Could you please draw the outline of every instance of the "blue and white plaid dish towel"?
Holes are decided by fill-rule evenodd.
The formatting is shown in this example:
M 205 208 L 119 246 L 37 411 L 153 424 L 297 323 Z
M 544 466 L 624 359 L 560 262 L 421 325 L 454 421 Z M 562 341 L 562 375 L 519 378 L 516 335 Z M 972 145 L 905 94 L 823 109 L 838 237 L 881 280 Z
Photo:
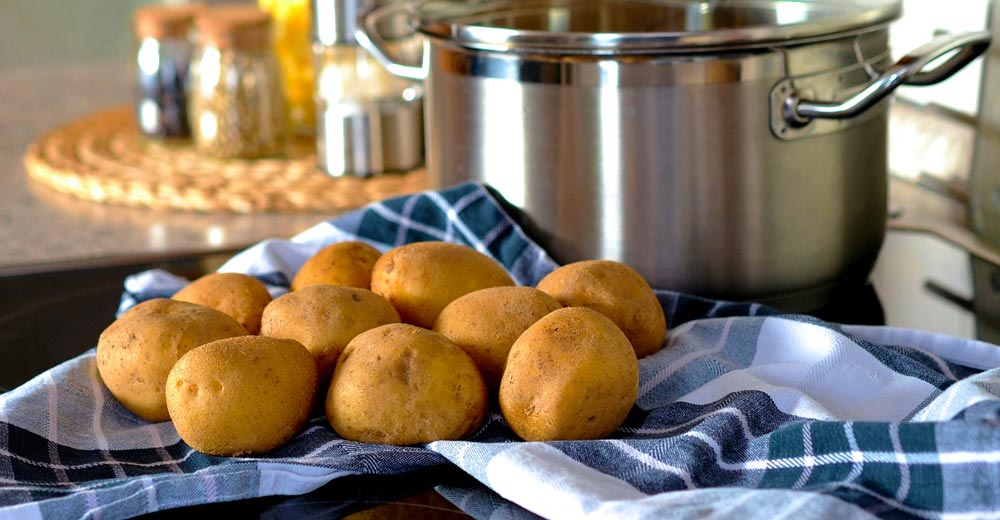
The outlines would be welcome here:
M 93 350 L 46 372 L 0 398 L 0 518 L 76 517 L 123 518 L 175 507 L 264 496 L 304 494 L 347 474 L 398 474 L 434 465 L 455 464 L 506 500 L 466 498 L 470 514 L 503 517 L 510 503 L 548 518 L 636 518 L 737 517 L 742 519 L 887 517 L 1000 518 L 1000 348 L 980 342 L 909 330 L 832 324 L 802 315 L 783 315 L 759 305 L 715 302 L 662 290 L 658 293 L 668 318 L 667 348 L 642 361 L 638 405 L 612 439 L 593 441 L 536 443 L 518 442 L 496 412 L 471 439 L 407 447 L 371 445 L 340 439 L 319 415 L 295 439 L 267 456 L 251 458 L 212 457 L 194 451 L 181 441 L 170 422 L 146 423 L 125 410 L 98 381 Z M 238 254 L 220 269 L 256 275 L 280 295 L 304 260 L 328 243 L 360 238 L 382 250 L 418 240 L 446 240 L 470 245 L 500 261 L 520 284 L 532 285 L 557 265 L 514 224 L 485 187 L 469 183 L 446 191 L 422 193 L 381 202 L 310 229 L 290 240 L 268 240 Z M 129 277 L 121 310 L 151 297 L 169 296 L 187 281 L 158 270 Z

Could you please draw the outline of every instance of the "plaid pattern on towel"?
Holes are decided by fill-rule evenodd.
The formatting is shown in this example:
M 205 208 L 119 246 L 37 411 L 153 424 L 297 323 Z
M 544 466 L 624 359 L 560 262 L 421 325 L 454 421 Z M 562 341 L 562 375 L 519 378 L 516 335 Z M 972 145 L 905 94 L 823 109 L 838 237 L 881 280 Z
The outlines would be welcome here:
M 1000 518 L 1000 348 L 976 341 L 888 327 L 844 326 L 801 315 L 785 315 L 755 304 L 716 302 L 668 291 L 658 291 L 670 325 L 665 350 L 640 361 L 640 392 L 636 408 L 610 440 L 534 443 L 517 441 L 496 410 L 470 439 L 407 447 L 379 446 L 339 439 L 321 415 L 313 418 L 296 438 L 267 456 L 232 458 L 205 456 L 181 442 L 170 422 L 146 423 L 122 407 L 98 381 L 93 350 L 56 367 L 0 397 L 0 518 L 65 517 L 125 518 L 169 508 L 263 496 L 304 494 L 347 474 L 400 474 L 437 465 L 455 465 L 485 484 L 480 490 L 442 488 L 440 492 L 475 517 L 629 518 L 740 517 L 744 519 L 861 517 Z M 266 283 L 274 296 L 287 291 L 288 282 L 307 258 L 328 243 L 360 238 L 384 251 L 396 245 L 423 240 L 445 240 L 470 245 L 500 261 L 520 284 L 532 285 L 557 266 L 548 255 L 526 237 L 483 185 L 468 184 L 440 192 L 427 192 L 376 203 L 286 240 L 267 240 L 233 257 L 220 270 L 252 274 Z M 128 278 L 121 311 L 148 298 L 168 296 L 188 282 L 161 271 L 147 271 Z

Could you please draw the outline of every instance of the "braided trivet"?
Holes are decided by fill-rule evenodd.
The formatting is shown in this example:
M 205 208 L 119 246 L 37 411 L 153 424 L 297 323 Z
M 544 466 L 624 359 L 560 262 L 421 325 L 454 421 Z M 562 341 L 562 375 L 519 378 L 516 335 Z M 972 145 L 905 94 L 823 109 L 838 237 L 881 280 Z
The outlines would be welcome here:
M 24 160 L 28 174 L 36 181 L 58 191 L 96 202 L 163 209 L 250 213 L 270 211 L 308 211 L 329 212 L 357 208 L 370 202 L 426 189 L 427 181 L 423 170 L 406 173 L 387 174 L 366 179 L 347 177 L 333 178 L 317 168 L 314 148 L 307 142 L 290 145 L 285 158 L 249 160 L 211 158 L 197 153 L 189 142 L 156 141 L 144 138 L 137 128 L 131 107 L 119 107 L 102 111 L 63 125 L 38 139 L 29 148 Z

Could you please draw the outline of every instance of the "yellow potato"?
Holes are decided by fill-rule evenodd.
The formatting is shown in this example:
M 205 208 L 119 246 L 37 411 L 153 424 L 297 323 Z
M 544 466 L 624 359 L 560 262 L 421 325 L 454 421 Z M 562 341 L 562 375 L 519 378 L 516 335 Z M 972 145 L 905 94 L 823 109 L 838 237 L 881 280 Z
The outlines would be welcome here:
M 565 307 L 585 307 L 598 311 L 612 320 L 622 331 L 629 340 L 639 358 L 653 354 L 662 348 L 666 333 L 666 323 L 664 314 L 654 292 L 642 276 L 626 264 L 608 260 L 590 260 L 568 264 L 557 269 L 545 277 L 537 284 L 537 288 L 549 294 Z
M 296 291 L 312 285 L 325 284 L 369 289 L 371 284 L 371 277 L 373 266 L 381 254 L 377 249 L 365 243 L 356 241 L 345 241 L 326 246 L 306 261 L 295 276 L 291 284 L 291 290 Z
M 386 324 L 401 322 L 398 313 L 385 299 L 366 289 L 328 285 L 312 285 L 276 298 L 264 309 L 261 331 L 262 336 L 296 340 L 307 348 L 316 361 L 322 386 L 328 383 L 335 364 L 342 351 L 353 338 L 364 331 Z
M 110 325 L 99 337 L 96 353 L 97 368 L 101 378 L 111 393 L 124 405 L 139 417 L 155 422 L 169 419 L 164 390 L 168 374 L 179 358 L 193 348 L 215 340 L 246 335 L 247 331 L 229 315 L 205 306 L 166 299 L 153 299 L 135 306 Z
M 502 414 L 514 432 L 523 439 L 530 441 L 575 440 L 596 439 L 606 437 L 622 424 L 637 399 L 639 379 L 638 361 L 628 340 L 613 322 L 598 312 L 583 307 L 572 307 L 557 310 L 540 319 L 520 336 L 511 349 L 499 391 L 499 402 Z
M 442 309 L 458 297 L 483 288 L 515 285 L 503 267 L 485 255 L 469 247 L 445 242 L 417 242 L 398 247 L 382 255 L 376 263 L 372 275 L 371 290 L 384 297 L 396 308 L 404 322 L 426 328 L 431 328 Z
M 510 348 L 521 334 L 539 319 L 562 306 L 546 293 L 530 287 L 506 286 L 483 289 L 467 294 L 455 300 L 442 310 L 438 317 L 433 330 L 447 337 L 464 350 L 477 364 L 490 391 L 495 392 L 498 388 Z
M 233 317 L 251 334 L 259 334 L 262 311 L 272 299 L 265 285 L 254 277 L 238 273 L 211 273 L 195 280 L 176 293 L 171 299 L 208 306 L 223 312 Z
M 171 418 L 181 438 L 195 450 L 213 455 L 234 456 L 264 453 L 283 444 L 297 434 L 308 419 L 317 388 L 317 372 L 312 357 L 302 345 L 294 341 L 254 336 L 246 336 L 212 342 L 190 351 L 180 359 L 170 372 L 166 385 L 166 399 Z
M 459 439 L 474 432 L 483 422 L 487 411 L 487 393 L 481 376 L 471 358 L 444 336 L 425 329 L 405 324 L 389 324 L 367 331 L 354 338 L 343 352 L 336 366 L 326 401 L 327 417 L 334 430 L 345 439 L 384 444 L 407 445 L 434 441 Z

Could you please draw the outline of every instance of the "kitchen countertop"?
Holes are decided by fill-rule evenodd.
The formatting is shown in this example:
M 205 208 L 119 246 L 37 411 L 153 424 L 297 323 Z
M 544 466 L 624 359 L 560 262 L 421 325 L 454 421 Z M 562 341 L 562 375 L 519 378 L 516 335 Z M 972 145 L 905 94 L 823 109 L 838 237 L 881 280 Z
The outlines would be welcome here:
M 60 270 L 69 267 L 116 265 L 166 258 L 175 258 L 222 251 L 235 251 L 268 237 L 287 237 L 336 215 L 319 213 L 228 214 L 174 211 L 168 212 L 97 204 L 58 193 L 37 184 L 27 177 L 22 158 L 29 144 L 43 133 L 61 124 L 100 109 L 122 104 L 131 98 L 129 64 L 123 61 L 108 61 L 33 67 L 27 66 L 0 69 L 3 101 L 0 105 L 0 245 L 0 276 Z

